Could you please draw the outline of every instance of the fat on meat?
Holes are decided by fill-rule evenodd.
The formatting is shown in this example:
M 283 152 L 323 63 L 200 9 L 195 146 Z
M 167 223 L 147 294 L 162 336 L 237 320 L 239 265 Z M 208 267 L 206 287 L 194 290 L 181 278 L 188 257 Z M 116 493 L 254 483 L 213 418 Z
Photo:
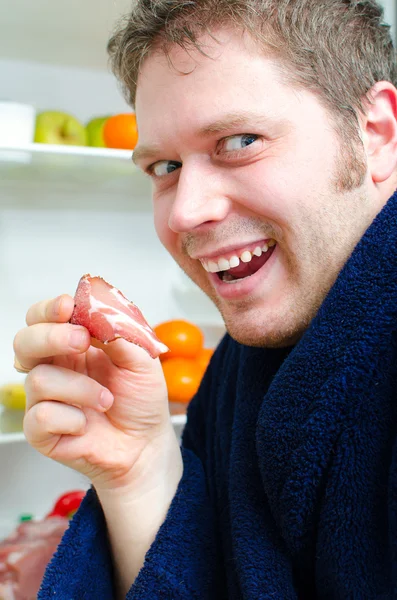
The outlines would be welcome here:
M 152 329 L 146 321 L 138 307 L 126 298 L 119 290 L 108 283 L 101 277 L 86 274 L 80 278 L 75 295 L 75 307 L 70 322 L 86 327 L 92 337 L 106 344 L 117 339 L 122 338 L 139 346 L 146 350 L 152 358 L 156 358 L 161 354 L 167 352 L 168 348 L 159 340 Z

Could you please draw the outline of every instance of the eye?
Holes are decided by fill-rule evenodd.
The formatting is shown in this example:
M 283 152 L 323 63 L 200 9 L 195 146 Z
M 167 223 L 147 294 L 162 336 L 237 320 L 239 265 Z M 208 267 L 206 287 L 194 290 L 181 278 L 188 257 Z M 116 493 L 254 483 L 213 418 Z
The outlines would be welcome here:
M 242 134 L 240 135 L 235 135 L 225 138 L 222 142 L 222 146 L 221 150 L 227 152 L 239 151 L 246 147 L 251 145 L 258 140 L 259 136 L 252 134 Z
M 157 177 L 163 177 L 173 172 L 182 166 L 181 163 L 174 161 L 169 161 L 163 160 L 153 164 L 148 169 L 149 174 L 153 175 Z

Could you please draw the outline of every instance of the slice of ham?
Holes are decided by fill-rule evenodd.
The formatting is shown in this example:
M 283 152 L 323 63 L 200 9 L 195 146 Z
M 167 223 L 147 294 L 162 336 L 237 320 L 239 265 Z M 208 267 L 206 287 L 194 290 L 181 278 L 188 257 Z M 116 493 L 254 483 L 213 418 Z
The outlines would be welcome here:
M 167 352 L 168 348 L 160 341 L 144 318 L 138 307 L 131 302 L 117 289 L 100 277 L 96 277 L 86 274 L 80 279 L 75 296 L 75 307 L 70 322 L 86 327 L 92 337 L 106 344 L 117 339 L 122 338 L 139 346 L 146 350 L 152 358 L 156 358 L 161 354 Z

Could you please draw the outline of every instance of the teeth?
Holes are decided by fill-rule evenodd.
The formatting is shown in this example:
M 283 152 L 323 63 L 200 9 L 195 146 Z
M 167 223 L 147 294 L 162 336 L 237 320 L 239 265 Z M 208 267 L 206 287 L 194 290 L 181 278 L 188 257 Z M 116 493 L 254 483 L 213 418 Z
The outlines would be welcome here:
M 231 268 L 230 263 L 229 261 L 223 258 L 221 258 L 218 262 L 218 266 L 221 271 L 226 271 L 230 269 Z
M 219 271 L 220 270 L 217 263 L 212 261 L 209 261 L 208 264 L 208 269 L 210 273 L 215 273 Z
M 252 260 L 252 256 L 251 252 L 247 251 L 245 251 L 241 254 L 241 258 L 240 256 L 242 262 L 247 263 L 251 261 Z
M 260 257 L 263 253 L 267 252 L 269 248 L 275 246 L 276 244 L 275 240 L 269 240 L 267 244 L 266 242 L 262 247 L 258 246 L 254 249 L 252 253 L 247 250 L 242 253 L 240 257 L 236 255 L 233 256 L 228 260 L 222 257 L 216 262 L 211 260 L 208 261 L 204 260 L 201 261 L 203 266 L 206 271 L 211 273 L 215 273 L 228 270 L 239 266 L 240 260 L 244 263 L 249 263 L 252 259 L 253 256 Z
M 230 268 L 234 268 L 240 265 L 240 259 L 236 256 L 232 256 L 229 261 L 230 267 Z

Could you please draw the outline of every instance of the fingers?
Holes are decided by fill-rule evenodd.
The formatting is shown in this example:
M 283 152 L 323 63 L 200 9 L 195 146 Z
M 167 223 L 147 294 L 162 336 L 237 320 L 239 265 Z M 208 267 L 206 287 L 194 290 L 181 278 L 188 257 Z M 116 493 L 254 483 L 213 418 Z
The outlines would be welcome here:
M 151 372 L 155 369 L 161 368 L 159 359 L 154 359 L 142 348 L 137 345 L 120 338 L 116 340 L 106 344 L 92 338 L 90 344 L 103 350 L 116 366 L 132 371 L 135 373 L 144 373 Z
M 26 315 L 26 323 L 28 326 L 40 323 L 58 322 L 60 323 L 70 321 L 74 307 L 74 299 L 70 296 L 65 294 L 53 299 L 41 301 L 31 306 Z
M 26 407 L 27 413 L 38 404 L 47 405 L 34 411 L 48 411 L 48 401 L 56 401 L 58 414 L 62 412 L 63 407 L 67 405 L 76 407 L 80 409 L 89 408 L 104 412 L 110 408 L 114 399 L 110 391 L 88 376 L 65 368 L 46 364 L 40 364 L 27 375 L 25 382 L 26 398 Z M 39 422 L 44 422 L 44 418 Z
M 83 411 L 75 407 L 66 405 L 58 402 L 44 401 L 33 406 L 26 414 L 24 418 L 24 430 L 25 436 L 30 444 L 40 449 L 47 445 L 51 446 L 55 445 L 53 441 L 54 436 L 69 435 L 84 435 L 86 426 L 86 417 Z
M 46 358 L 56 356 L 62 356 L 86 352 L 89 348 L 91 339 L 87 329 L 83 327 L 66 323 L 37 323 L 20 330 L 16 335 L 14 339 L 14 350 L 17 361 L 27 370 L 32 369 Z

